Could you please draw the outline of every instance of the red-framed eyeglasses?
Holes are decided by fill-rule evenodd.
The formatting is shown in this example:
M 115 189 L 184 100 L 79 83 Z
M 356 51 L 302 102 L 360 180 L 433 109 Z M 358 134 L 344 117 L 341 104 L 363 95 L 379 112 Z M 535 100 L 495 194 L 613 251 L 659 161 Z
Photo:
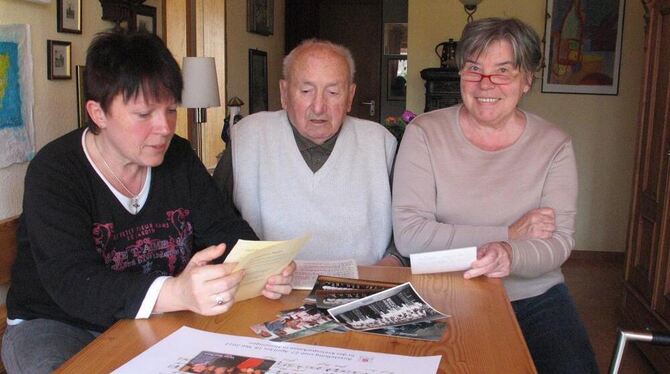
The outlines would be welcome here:
M 461 79 L 468 82 L 481 82 L 484 78 L 488 78 L 493 84 L 499 85 L 503 85 L 511 83 L 516 74 L 484 74 L 476 72 L 470 71 L 461 71 L 460 74 Z

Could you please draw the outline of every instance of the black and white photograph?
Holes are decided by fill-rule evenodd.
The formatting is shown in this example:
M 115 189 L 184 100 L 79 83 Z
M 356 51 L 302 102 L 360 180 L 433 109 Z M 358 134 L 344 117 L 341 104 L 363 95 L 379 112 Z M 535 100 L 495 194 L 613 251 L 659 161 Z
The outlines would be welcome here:
M 66 79 L 71 79 L 71 43 L 69 42 L 52 40 L 47 40 L 48 69 L 47 70 L 49 80 Z
M 131 23 L 136 31 L 145 32 L 156 34 L 156 8 L 151 6 L 141 5 L 136 8 L 134 16 L 134 22 Z
M 82 0 L 58 0 L 57 7 L 57 32 L 81 34 L 82 32 Z
M 268 36 L 273 34 L 274 4 L 274 0 L 247 0 L 247 31 L 258 34 Z
M 364 331 L 366 333 L 370 333 L 380 335 L 391 336 L 418 340 L 433 341 L 440 341 L 444 335 L 448 325 L 445 322 L 433 321 L 422 322 L 396 326 L 392 326 L 384 328 Z
M 249 49 L 249 97 L 250 103 L 249 112 L 250 114 L 268 110 L 268 77 L 267 52 L 254 49 Z
M 436 310 L 421 298 L 409 281 L 398 286 L 350 303 L 329 309 L 329 314 L 338 322 L 350 330 L 363 331 L 413 323 L 431 321 L 447 318 L 448 316 Z
M 316 290 L 316 307 L 322 309 L 328 309 L 355 301 L 377 293 L 384 289 L 361 289 L 357 290 Z
M 361 296 L 355 299 L 359 299 L 380 291 L 400 285 L 397 283 L 339 277 L 319 275 L 310 293 L 305 299 L 305 303 L 313 304 L 316 303 L 318 304 L 317 295 L 320 295 L 323 304 L 324 299 L 328 298 L 328 303 L 333 303 L 333 299 L 339 295 L 344 299 L 350 299 L 356 296 Z M 340 305 L 346 302 L 343 301 L 336 304 Z M 335 306 L 331 304 L 328 308 Z M 319 306 L 321 309 L 326 307 Z

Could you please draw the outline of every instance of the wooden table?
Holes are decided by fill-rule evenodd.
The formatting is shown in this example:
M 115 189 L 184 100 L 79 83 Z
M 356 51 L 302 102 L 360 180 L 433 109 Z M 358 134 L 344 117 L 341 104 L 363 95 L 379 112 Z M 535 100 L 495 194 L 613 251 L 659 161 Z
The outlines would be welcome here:
M 448 329 L 441 342 L 427 342 L 352 332 L 344 334 L 323 333 L 295 340 L 300 343 L 415 356 L 442 355 L 439 373 L 536 373 L 535 368 L 501 281 L 482 277 L 472 280 L 464 280 L 461 273 L 453 273 L 412 276 L 408 268 L 380 267 L 359 267 L 360 278 L 400 282 L 411 281 L 420 294 L 435 308 L 452 316 L 447 321 Z M 230 311 L 219 316 L 205 317 L 189 312 L 170 313 L 144 320 L 122 320 L 114 325 L 61 367 L 58 372 L 65 373 L 83 373 L 108 372 L 117 368 L 168 335 L 184 325 L 203 330 L 241 336 L 255 336 L 249 326 L 275 318 L 277 312 L 302 305 L 307 291 L 295 291 L 290 295 L 279 300 L 270 300 L 260 297 L 236 303 Z

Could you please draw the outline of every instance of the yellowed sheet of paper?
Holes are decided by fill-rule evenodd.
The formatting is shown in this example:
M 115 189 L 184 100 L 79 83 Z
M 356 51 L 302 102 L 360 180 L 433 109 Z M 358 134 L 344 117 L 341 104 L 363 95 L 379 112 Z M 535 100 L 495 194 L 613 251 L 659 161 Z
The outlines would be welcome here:
M 268 278 L 273 275 L 277 274 L 293 260 L 298 253 L 304 246 L 310 238 L 309 234 L 299 238 L 283 241 L 257 241 L 239 240 L 228 255 L 224 262 L 229 263 L 238 262 L 235 271 L 245 269 L 245 275 L 240 285 L 235 298 L 237 302 L 261 295 L 263 289 Z

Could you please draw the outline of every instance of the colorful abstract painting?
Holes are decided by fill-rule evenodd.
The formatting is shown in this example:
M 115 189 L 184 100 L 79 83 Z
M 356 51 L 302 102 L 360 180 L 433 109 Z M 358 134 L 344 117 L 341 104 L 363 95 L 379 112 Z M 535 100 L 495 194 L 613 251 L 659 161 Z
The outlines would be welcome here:
M 29 161 L 34 154 L 33 97 L 32 64 L 30 41 L 30 30 L 28 25 L 0 25 L 0 168 L 16 163 Z
M 544 56 L 546 63 L 543 74 L 542 92 L 548 92 L 616 95 L 618 90 L 624 10 L 624 0 L 547 0 L 547 20 L 545 32 L 546 38 Z

